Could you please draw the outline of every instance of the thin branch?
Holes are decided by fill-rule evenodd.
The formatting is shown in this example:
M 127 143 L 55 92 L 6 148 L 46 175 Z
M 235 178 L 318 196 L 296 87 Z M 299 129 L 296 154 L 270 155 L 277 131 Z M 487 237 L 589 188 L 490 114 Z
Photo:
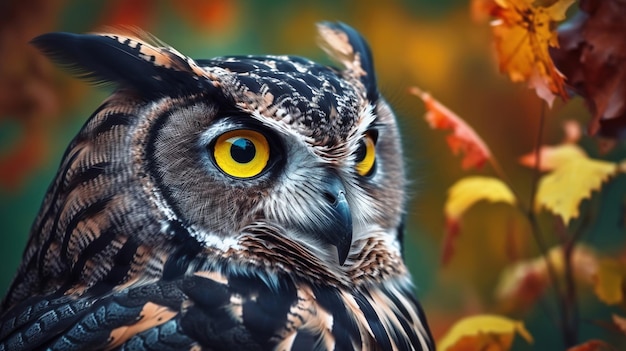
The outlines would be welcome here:
M 543 235 L 534 211 L 534 206 L 538 184 L 541 175 L 540 168 L 541 157 L 540 148 L 543 143 L 543 138 L 544 128 L 546 121 L 546 103 L 541 99 L 540 123 L 537 138 L 535 144 L 535 164 L 533 168 L 533 175 L 532 179 L 530 200 L 527 204 L 521 195 L 515 189 L 506 173 L 498 161 L 494 154 L 488 159 L 496 175 L 504 182 L 508 185 L 517 200 L 517 204 L 521 211 L 526 214 L 530 224 L 532 235 L 546 263 L 549 278 L 555 291 L 557 302 L 563 302 L 563 294 L 554 265 L 550 260 L 548 256 L 548 247 L 543 239 Z M 563 318 L 563 306 L 557 303 L 561 309 L 558 314 Z M 554 322 L 557 318 L 550 316 Z M 546 305 L 546 313 L 550 314 L 548 310 Z
M 532 178 L 529 205 L 526 209 L 526 213 L 530 223 L 533 237 L 539 249 L 542 256 L 545 260 L 549 278 L 552 284 L 560 311 L 562 326 L 564 331 L 566 327 L 566 323 L 567 307 L 564 303 L 566 293 L 562 289 L 554 265 L 549 258 L 548 253 L 548 248 L 544 240 L 543 234 L 535 213 L 534 208 L 538 186 L 541 175 L 540 167 L 541 163 L 541 147 L 543 143 L 543 137 L 546 121 L 546 104 L 542 99 L 538 133 L 535 144 L 535 161 Z
M 577 293 L 574 276 L 572 259 L 576 245 L 583 235 L 585 231 L 589 226 L 595 216 L 594 206 L 591 203 L 589 209 L 586 213 L 571 235 L 566 235 L 567 228 L 563 223 L 562 230 L 566 232 L 562 236 L 569 238 L 562 247 L 564 259 L 565 291 L 564 290 L 563 308 L 565 313 L 563 317 L 564 328 L 563 333 L 563 340 L 566 347 L 572 347 L 578 343 L 579 325 L 580 319 L 577 301 Z
M 557 292 L 560 290 L 556 273 L 553 265 L 547 257 L 548 248 L 543 238 L 543 234 L 535 214 L 534 207 L 539 182 L 541 175 L 540 164 L 541 166 L 541 147 L 543 144 L 543 137 L 546 120 L 546 104 L 542 99 L 540 115 L 539 127 L 535 144 L 535 163 L 533 167 L 529 204 L 526 210 L 527 215 L 531 223 L 533 236 L 537 244 L 542 255 L 546 260 L 548 272 Z
M 578 329 L 579 319 L 577 301 L 577 294 L 572 266 L 572 259 L 576 242 L 580 237 L 582 230 L 577 230 L 568 242 L 563 247 L 565 285 L 564 295 L 562 301 L 563 312 L 562 316 L 563 328 L 563 341 L 566 348 L 570 348 L 578 343 Z

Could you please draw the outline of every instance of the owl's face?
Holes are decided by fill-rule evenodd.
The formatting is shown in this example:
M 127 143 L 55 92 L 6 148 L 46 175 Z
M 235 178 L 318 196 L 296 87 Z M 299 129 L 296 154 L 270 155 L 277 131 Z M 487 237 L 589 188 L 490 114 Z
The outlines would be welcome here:
M 52 34 L 40 37 L 33 43 L 52 57 L 75 68 L 84 77 L 118 84 L 118 90 L 97 110 L 71 144 L 35 224 L 23 266 L 43 267 L 36 272 L 26 269 L 23 280 L 27 287 L 32 275 L 43 274 L 51 290 L 72 278 L 89 286 L 106 279 L 115 284 L 146 275 L 161 276 L 227 261 L 229 269 L 258 266 L 273 270 L 294 272 L 304 279 L 314 280 L 324 275 L 340 283 L 377 280 L 389 275 L 406 276 L 400 253 L 401 220 L 404 200 L 404 177 L 398 131 L 392 111 L 377 90 L 370 51 L 358 33 L 343 24 L 320 24 L 320 39 L 325 50 L 344 67 L 340 70 L 294 56 L 237 56 L 194 61 L 171 48 L 154 46 L 133 36 L 117 34 L 74 35 Z M 197 257 L 211 258 L 200 262 Z
M 387 235 L 390 242 L 394 241 L 401 215 L 403 182 L 400 147 L 393 114 L 382 99 L 368 100 L 362 85 L 346 81 L 339 72 L 304 60 L 287 57 L 239 57 L 204 61 L 202 68 L 213 75 L 223 77 L 224 102 L 217 105 L 209 93 L 168 105 L 169 97 L 155 105 L 166 106 L 153 121 L 144 159 L 163 199 L 162 205 L 194 228 L 196 238 L 206 244 L 226 249 L 237 242 L 237 236 L 254 223 L 267 225 L 326 260 L 342 264 L 349 257 L 353 242 L 365 239 L 373 235 Z M 151 115 L 154 107 L 148 103 L 139 114 Z M 353 254 L 358 256 L 358 247 L 354 246 Z

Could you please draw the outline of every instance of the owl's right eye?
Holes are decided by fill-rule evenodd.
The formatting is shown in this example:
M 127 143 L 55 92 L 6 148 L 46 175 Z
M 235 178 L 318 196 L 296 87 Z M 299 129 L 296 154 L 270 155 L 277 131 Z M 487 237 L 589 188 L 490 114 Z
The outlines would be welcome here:
M 227 132 L 219 136 L 213 144 L 213 158 L 217 166 L 225 173 L 230 176 L 238 178 L 251 178 L 257 176 L 266 169 L 270 160 L 270 146 L 265 136 L 258 131 L 247 129 L 240 129 Z

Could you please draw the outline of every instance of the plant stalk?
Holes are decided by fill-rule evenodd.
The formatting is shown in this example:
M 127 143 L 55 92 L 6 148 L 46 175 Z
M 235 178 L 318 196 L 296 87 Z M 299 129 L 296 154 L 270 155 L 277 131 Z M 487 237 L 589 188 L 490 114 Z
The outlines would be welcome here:
M 550 276 L 556 286 L 558 285 L 556 273 L 553 264 L 548 260 L 547 253 L 548 249 L 543 237 L 542 232 L 536 217 L 534 209 L 535 205 L 538 186 L 541 175 L 540 164 L 541 166 L 541 147 L 543 144 L 543 137 L 546 120 L 546 102 L 542 100 L 539 125 L 535 145 L 535 163 L 533 169 L 530 194 L 529 205 L 527 209 L 527 215 L 531 222 L 534 237 L 540 250 L 542 255 L 546 258 Z
M 563 313 L 562 317 L 563 329 L 563 340 L 566 350 L 578 344 L 578 323 L 579 319 L 578 312 L 576 287 L 575 284 L 572 266 L 572 260 L 576 241 L 576 237 L 572 237 L 563 247 L 563 252 L 565 267 L 564 266 L 565 284 L 565 289 L 562 301 L 562 307 Z

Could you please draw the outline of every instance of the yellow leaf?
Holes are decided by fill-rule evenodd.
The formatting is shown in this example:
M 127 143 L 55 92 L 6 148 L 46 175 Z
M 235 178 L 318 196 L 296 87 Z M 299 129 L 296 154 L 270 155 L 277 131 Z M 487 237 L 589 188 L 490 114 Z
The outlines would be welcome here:
M 459 179 L 448 191 L 448 196 L 444 210 L 446 217 L 451 220 L 458 220 L 466 210 L 479 201 L 484 200 L 492 202 L 502 202 L 512 204 L 516 204 L 515 196 L 507 185 L 500 180 L 496 178 L 480 176 L 472 176 Z
M 577 158 L 587 158 L 586 152 L 576 144 L 579 140 L 582 133 L 580 123 L 573 120 L 568 120 L 563 123 L 564 137 L 561 144 L 553 146 L 544 145 L 539 148 L 539 154 L 540 162 L 539 169 L 542 171 L 549 171 L 559 167 L 563 164 Z M 523 165 L 532 168 L 536 167 L 537 161 L 537 154 L 536 150 L 519 158 L 519 162 Z
M 573 144 L 561 144 L 554 146 L 543 146 L 539 149 L 540 155 L 540 162 L 539 169 L 542 171 L 548 171 L 553 170 L 574 159 L 583 158 L 588 158 L 584 150 L 577 145 Z M 519 157 L 520 164 L 530 168 L 534 168 L 537 161 L 536 158 L 535 151 Z
M 511 204 L 515 204 L 516 200 L 514 195 L 507 185 L 497 178 L 478 176 L 472 176 L 463 178 L 455 183 L 448 191 L 448 197 L 444 207 L 444 211 L 446 218 L 446 231 L 443 241 L 442 263 L 447 265 L 454 252 L 454 245 L 459 233 L 459 220 L 464 213 L 466 211 L 477 202 L 484 200 L 492 202 L 502 202 Z
M 615 260 L 605 259 L 600 261 L 597 273 L 595 278 L 594 291 L 596 295 L 600 300 L 609 305 L 613 305 L 622 302 L 623 298 L 623 292 L 622 287 L 624 275 L 624 270 L 621 263 Z
M 513 341 L 513 337 L 516 333 L 520 335 L 529 343 L 533 343 L 533 338 L 526 329 L 521 321 L 513 320 L 505 317 L 494 315 L 475 315 L 477 316 L 466 317 L 455 323 L 437 344 L 440 351 L 471 350 L 509 350 Z
M 537 209 L 544 208 L 561 217 L 566 226 L 570 220 L 579 216 L 579 206 L 582 200 L 590 198 L 593 191 L 599 191 L 603 183 L 613 176 L 617 171 L 617 165 L 613 163 L 604 161 L 594 160 L 582 157 L 577 157 L 565 162 L 561 163 L 554 171 L 542 177 L 539 183 L 535 205 Z

